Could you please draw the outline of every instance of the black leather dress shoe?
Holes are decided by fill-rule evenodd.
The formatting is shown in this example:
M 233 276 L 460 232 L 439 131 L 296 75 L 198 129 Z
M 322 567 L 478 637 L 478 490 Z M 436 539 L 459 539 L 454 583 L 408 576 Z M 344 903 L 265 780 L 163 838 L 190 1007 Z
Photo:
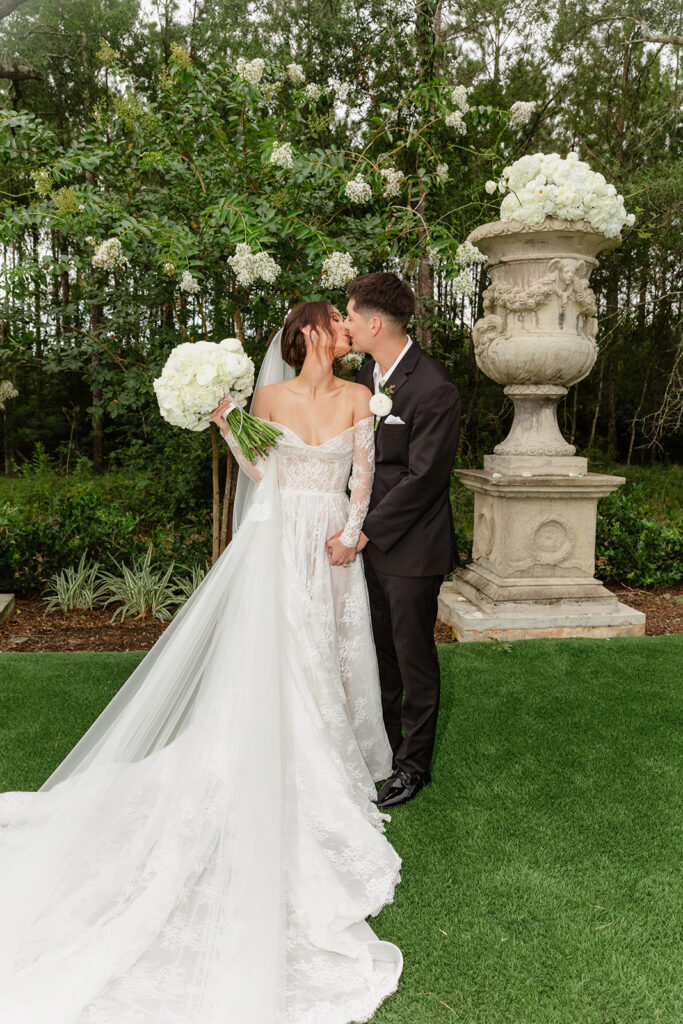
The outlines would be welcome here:
M 385 809 L 405 803 L 412 799 L 423 788 L 431 782 L 431 776 L 429 770 L 423 773 L 410 771 L 398 768 L 389 780 L 379 790 L 376 803 L 380 809 Z

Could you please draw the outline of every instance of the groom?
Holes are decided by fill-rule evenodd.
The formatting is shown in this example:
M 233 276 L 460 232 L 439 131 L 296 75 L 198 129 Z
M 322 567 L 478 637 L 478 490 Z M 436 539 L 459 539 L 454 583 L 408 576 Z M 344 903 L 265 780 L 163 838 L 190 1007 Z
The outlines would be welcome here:
M 394 754 L 393 773 L 378 792 L 377 805 L 384 809 L 409 801 L 431 780 L 430 771 L 440 694 L 440 674 L 434 635 L 439 592 L 444 576 L 459 565 L 449 494 L 450 475 L 458 444 L 461 406 L 459 392 L 442 365 L 423 352 L 405 331 L 416 306 L 411 287 L 392 273 L 362 275 L 348 285 L 347 325 L 353 350 L 372 356 L 360 369 L 357 380 L 375 394 L 382 389 L 391 399 L 391 413 L 378 419 L 376 435 L 376 468 L 370 504 L 357 550 L 362 550 L 380 675 L 384 722 Z

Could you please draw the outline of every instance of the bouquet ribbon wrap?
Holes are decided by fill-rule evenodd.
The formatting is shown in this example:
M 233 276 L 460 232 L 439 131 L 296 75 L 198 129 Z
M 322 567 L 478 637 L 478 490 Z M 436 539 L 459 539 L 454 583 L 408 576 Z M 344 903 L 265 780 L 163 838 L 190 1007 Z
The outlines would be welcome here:
M 251 415 L 238 406 L 228 391 L 227 396 L 229 404 L 222 414 L 243 454 L 253 463 L 258 456 L 265 456 L 272 445 L 283 432 L 267 422 Z

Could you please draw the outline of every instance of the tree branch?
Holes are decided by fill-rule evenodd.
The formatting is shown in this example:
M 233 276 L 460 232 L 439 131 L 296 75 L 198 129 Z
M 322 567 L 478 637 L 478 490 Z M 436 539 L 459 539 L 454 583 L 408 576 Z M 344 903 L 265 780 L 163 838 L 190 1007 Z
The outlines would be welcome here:
M 29 66 L 15 66 L 11 67 L 7 65 L 0 64 L 0 79 L 8 79 L 16 82 L 30 79 L 39 80 L 43 80 L 43 74 L 39 71 Z

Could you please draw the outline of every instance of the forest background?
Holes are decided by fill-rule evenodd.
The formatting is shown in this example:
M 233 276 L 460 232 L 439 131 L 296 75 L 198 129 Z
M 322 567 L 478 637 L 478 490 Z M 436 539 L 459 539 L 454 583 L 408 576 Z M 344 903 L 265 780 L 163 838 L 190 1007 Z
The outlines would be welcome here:
M 523 153 L 574 151 L 615 185 L 637 220 L 590 278 L 598 300 L 600 353 L 595 368 L 559 405 L 559 426 L 594 469 L 622 472 L 628 485 L 599 504 L 598 571 L 603 577 L 646 584 L 679 580 L 683 571 L 681 458 L 683 401 L 682 277 L 683 131 L 680 118 L 682 10 L 668 3 L 382 2 L 375 0 L 190 0 L 64 0 L 0 0 L 0 239 L 0 381 L 7 381 L 1 425 L 4 475 L 0 477 L 0 589 L 27 593 L 87 552 L 106 566 L 151 547 L 157 557 L 195 567 L 209 559 L 216 486 L 210 471 L 213 435 L 172 428 L 160 417 L 152 386 L 170 350 L 181 341 L 240 336 L 256 363 L 293 302 L 326 294 L 344 308 L 344 289 L 326 286 L 321 264 L 333 252 L 348 253 L 358 273 L 395 266 L 405 273 L 418 294 L 417 340 L 447 367 L 462 393 L 463 414 L 458 466 L 475 466 L 506 435 L 513 410 L 501 387 L 479 372 L 470 341 L 487 275 L 474 265 L 472 294 L 462 287 L 456 249 L 476 224 L 496 219 L 500 202 L 483 187 Z M 276 281 L 242 281 L 228 259 L 244 242 L 278 260 Z M 471 495 L 454 480 L 453 500 L 461 549 L 466 558 L 471 535 Z M 93 246 L 112 236 L 122 240 L 122 260 L 108 271 L 92 264 Z M 465 87 L 468 108 L 464 133 L 447 125 L 455 86 Z M 374 185 L 370 202 L 351 202 L 343 184 L 361 170 Z M 239 61 L 265 60 L 262 80 L 255 86 L 235 72 Z M 535 103 L 526 122 L 511 124 L 510 107 L 518 101 Z M 290 142 L 294 158 L 271 163 L 274 143 Z M 381 171 L 400 170 L 401 186 L 392 196 Z M 227 451 L 221 451 L 221 488 L 226 486 Z

